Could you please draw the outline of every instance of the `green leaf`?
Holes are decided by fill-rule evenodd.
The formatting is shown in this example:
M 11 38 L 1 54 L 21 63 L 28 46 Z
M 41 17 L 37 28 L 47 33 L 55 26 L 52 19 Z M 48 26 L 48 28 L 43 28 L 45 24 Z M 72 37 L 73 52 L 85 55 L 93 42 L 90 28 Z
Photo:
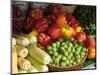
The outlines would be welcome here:
M 87 59 L 84 65 L 84 67 L 86 67 L 94 63 L 94 60 L 92 60 L 88 59 L 88 61 Z

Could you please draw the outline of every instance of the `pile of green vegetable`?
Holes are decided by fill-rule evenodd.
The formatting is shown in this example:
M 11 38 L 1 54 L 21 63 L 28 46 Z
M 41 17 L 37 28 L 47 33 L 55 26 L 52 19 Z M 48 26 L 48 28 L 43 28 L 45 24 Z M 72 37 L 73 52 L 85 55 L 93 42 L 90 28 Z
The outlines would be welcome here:
M 73 39 L 65 39 L 65 40 L 60 38 L 60 39 L 56 41 L 47 47 L 47 53 L 51 56 L 51 60 L 50 64 L 55 65 L 53 66 L 63 67 L 70 66 L 78 64 L 83 60 L 84 60 L 85 56 L 86 56 L 87 50 L 83 45 L 82 43 L 78 42 Z
M 94 6 L 88 6 L 80 5 L 82 6 L 78 5 L 78 7 L 77 5 L 74 11 L 73 14 L 77 19 L 79 21 L 81 26 L 83 27 L 85 32 L 89 35 L 93 35 L 95 38 L 96 34 L 96 7 Z

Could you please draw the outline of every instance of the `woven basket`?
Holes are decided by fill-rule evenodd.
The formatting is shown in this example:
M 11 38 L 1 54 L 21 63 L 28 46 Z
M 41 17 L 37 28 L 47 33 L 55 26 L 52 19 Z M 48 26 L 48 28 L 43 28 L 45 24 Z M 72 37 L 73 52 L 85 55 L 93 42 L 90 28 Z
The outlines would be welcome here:
M 60 67 L 49 64 L 48 65 L 49 71 L 51 72 L 55 72 L 59 71 L 57 72 L 64 71 L 75 70 L 79 70 L 83 68 L 87 55 L 87 53 L 85 57 L 79 64 L 77 64 L 72 66 L 66 67 Z

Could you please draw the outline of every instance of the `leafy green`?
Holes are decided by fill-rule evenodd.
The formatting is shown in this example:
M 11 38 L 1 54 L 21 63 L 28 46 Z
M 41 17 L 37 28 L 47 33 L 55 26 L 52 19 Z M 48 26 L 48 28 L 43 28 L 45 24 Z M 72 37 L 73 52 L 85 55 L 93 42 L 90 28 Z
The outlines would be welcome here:
M 88 34 L 86 35 L 93 35 L 95 38 L 96 34 L 96 6 L 88 6 L 80 5 L 82 6 L 78 5 L 77 5 L 73 13 L 73 14 L 79 22 L 82 27 L 83 29 L 84 27 L 84 31 Z
M 84 67 L 86 67 L 94 63 L 94 60 L 92 60 L 88 59 L 88 61 L 87 59 L 84 65 Z

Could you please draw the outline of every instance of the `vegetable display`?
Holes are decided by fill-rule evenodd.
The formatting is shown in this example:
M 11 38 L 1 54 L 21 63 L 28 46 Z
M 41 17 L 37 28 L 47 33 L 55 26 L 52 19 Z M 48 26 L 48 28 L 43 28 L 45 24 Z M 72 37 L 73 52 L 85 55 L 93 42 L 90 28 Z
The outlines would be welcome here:
M 84 69 L 84 64 L 87 65 L 90 60 L 95 64 L 96 56 L 96 37 L 94 37 L 94 33 L 92 34 L 88 32 L 84 29 L 87 29 L 81 25 L 81 22 L 85 22 L 83 21 L 80 22 L 80 21 L 77 16 L 77 14 L 75 17 L 76 11 L 74 12 L 67 11 L 66 7 L 68 6 L 62 4 L 58 4 L 52 3 L 46 5 L 46 7 L 42 7 L 40 2 L 38 6 L 38 3 L 36 8 L 33 2 L 33 6 L 29 3 L 29 8 L 27 9 L 27 13 L 24 21 L 20 28 L 21 28 L 21 31 L 19 33 L 13 32 L 12 37 L 12 72 L 13 74 L 24 73 L 28 73 L 45 72 L 58 71 L 75 70 Z M 22 18 L 22 14 L 21 10 L 17 9 L 16 8 L 17 12 L 13 12 L 14 14 L 13 18 L 20 18 L 20 15 Z M 15 31 L 16 31 L 16 27 L 12 30 Z

